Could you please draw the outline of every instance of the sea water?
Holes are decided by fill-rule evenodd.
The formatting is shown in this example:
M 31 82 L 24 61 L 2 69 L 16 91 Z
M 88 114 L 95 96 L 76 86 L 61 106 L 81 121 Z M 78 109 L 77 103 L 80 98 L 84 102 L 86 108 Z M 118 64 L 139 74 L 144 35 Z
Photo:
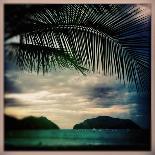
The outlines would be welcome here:
M 103 129 L 81 129 L 77 130 L 71 129 L 62 129 L 60 130 L 32 130 L 12 131 L 6 132 L 5 137 L 5 147 L 11 146 L 11 148 L 27 148 L 25 149 L 33 148 L 37 149 L 42 148 L 47 148 L 52 150 L 54 148 L 60 148 L 58 149 L 64 148 L 64 147 L 69 149 L 70 148 L 74 147 L 75 148 L 83 148 L 87 147 L 92 146 L 95 148 L 95 146 L 104 146 L 104 148 L 107 146 L 115 147 L 118 146 L 135 146 L 140 147 L 138 146 L 145 147 L 148 143 L 148 139 L 149 135 L 142 130 L 129 130 L 121 129 L 117 130 Z

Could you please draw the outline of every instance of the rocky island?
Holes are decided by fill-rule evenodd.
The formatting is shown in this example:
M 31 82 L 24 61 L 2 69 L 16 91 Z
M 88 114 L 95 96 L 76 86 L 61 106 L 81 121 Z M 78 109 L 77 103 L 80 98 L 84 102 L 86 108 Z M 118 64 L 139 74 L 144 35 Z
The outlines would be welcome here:
M 45 117 L 36 117 L 32 116 L 26 117 L 22 119 L 18 119 L 14 117 L 6 115 L 5 116 L 5 128 L 6 132 L 8 130 L 14 130 L 35 129 L 35 130 L 39 129 L 37 130 L 42 129 L 59 129 L 59 128 L 56 124 L 49 120 Z
M 74 125 L 73 129 L 141 129 L 138 125 L 131 120 L 129 119 L 125 119 L 115 118 L 107 116 L 99 116 L 99 117 L 88 119 L 78 124 Z

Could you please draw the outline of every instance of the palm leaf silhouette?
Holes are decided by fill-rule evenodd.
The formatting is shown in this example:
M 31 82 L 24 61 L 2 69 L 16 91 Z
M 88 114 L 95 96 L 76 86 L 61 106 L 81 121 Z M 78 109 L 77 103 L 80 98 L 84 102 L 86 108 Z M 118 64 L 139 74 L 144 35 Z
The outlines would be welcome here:
M 49 71 L 54 66 L 71 68 L 75 68 L 83 73 L 88 70 L 94 72 L 102 72 L 106 75 L 116 75 L 118 79 L 130 84 L 134 83 L 138 91 L 139 90 L 150 90 L 150 70 L 151 66 L 150 57 L 150 29 L 151 17 L 145 14 L 144 10 L 138 5 L 114 5 L 106 4 L 98 5 L 100 4 L 92 5 L 67 4 L 65 5 L 44 5 L 39 7 L 34 5 L 26 8 L 22 6 L 23 12 L 26 16 L 20 15 L 13 20 L 6 13 L 6 33 L 5 38 L 6 42 L 6 46 L 9 52 L 13 52 L 16 57 L 17 63 L 23 69 L 28 69 L 39 72 L 41 69 L 44 73 Z M 19 34 L 20 40 L 18 44 L 7 43 L 8 39 Z M 15 13 L 22 12 L 20 9 Z M 11 29 L 7 28 L 13 25 Z M 10 6 L 6 7 L 7 10 Z

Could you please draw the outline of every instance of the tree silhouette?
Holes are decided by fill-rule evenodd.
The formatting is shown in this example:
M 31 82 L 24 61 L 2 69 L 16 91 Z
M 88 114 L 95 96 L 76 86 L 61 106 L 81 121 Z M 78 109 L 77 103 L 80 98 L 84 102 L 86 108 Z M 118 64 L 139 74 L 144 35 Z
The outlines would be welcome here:
M 90 71 L 93 72 L 99 72 L 111 76 L 116 75 L 118 79 L 122 80 L 126 83 L 130 84 L 134 83 L 137 89 L 143 91 L 150 91 L 151 67 L 151 37 L 151 16 L 147 14 L 141 5 L 121 4 L 69 4 L 57 5 L 53 4 L 51 5 L 5 5 L 5 46 L 6 52 L 11 58 L 15 58 L 17 65 L 22 69 L 30 71 L 43 72 L 43 74 L 48 72 L 52 69 L 62 68 L 73 68 L 85 74 Z M 18 42 L 14 43 L 12 37 L 18 36 L 19 40 Z

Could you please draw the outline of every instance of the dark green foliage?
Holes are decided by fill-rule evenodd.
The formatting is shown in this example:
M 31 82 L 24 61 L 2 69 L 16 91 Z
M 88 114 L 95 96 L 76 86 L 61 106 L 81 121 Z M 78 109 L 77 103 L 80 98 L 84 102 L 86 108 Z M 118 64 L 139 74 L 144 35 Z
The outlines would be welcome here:
M 140 127 L 132 121 L 128 119 L 124 119 L 114 118 L 107 116 L 98 116 L 100 117 L 85 120 L 84 122 L 77 124 L 72 128 L 75 129 L 140 129 Z
M 89 5 L 67 4 L 65 5 L 39 5 L 37 10 L 37 5 L 23 6 L 15 6 L 15 11 L 11 10 L 14 6 L 6 6 L 6 17 L 5 21 L 6 25 L 5 38 L 6 40 L 12 36 L 19 35 L 20 40 L 19 45 L 10 46 L 12 47 L 7 51 L 12 52 L 14 48 L 19 47 L 16 51 L 17 64 L 23 69 L 40 72 L 41 69 L 43 73 L 47 72 L 52 68 L 74 68 L 84 74 L 87 70 L 86 68 L 93 72 L 100 72 L 105 74 L 103 75 L 116 75 L 120 80 L 130 84 L 134 83 L 137 89 L 137 90 L 150 91 L 151 65 L 150 57 L 151 49 L 150 50 L 151 37 L 150 33 L 151 29 L 151 17 L 144 12 L 138 5 L 103 5 Z M 11 16 L 11 18 L 7 12 L 9 9 L 12 14 L 23 12 L 23 15 Z M 11 45 L 9 42 L 6 47 Z
M 39 70 L 43 71 L 43 74 L 48 72 L 53 69 L 55 69 L 55 71 L 58 67 L 62 69 L 66 68 L 75 69 L 83 74 L 88 70 L 81 65 L 77 63 L 77 61 L 74 55 L 69 53 L 71 53 L 72 52 L 62 50 L 62 49 L 57 48 L 57 49 L 45 46 L 40 46 L 29 44 L 26 45 L 24 44 L 13 43 L 6 46 L 8 51 L 12 51 L 9 55 L 9 57 L 12 58 L 12 55 L 10 55 L 11 54 L 15 55 L 16 62 L 19 67 L 20 65 L 20 69 L 30 71 L 30 72 L 34 71 L 38 73 L 41 71 Z
M 37 130 L 42 129 L 59 129 L 59 128 L 56 124 L 49 120 L 45 117 L 39 117 L 39 118 L 31 116 L 24 118 L 20 120 L 10 116 L 6 115 L 5 116 L 5 129 L 6 131 L 11 130 L 20 130 L 33 129 Z

